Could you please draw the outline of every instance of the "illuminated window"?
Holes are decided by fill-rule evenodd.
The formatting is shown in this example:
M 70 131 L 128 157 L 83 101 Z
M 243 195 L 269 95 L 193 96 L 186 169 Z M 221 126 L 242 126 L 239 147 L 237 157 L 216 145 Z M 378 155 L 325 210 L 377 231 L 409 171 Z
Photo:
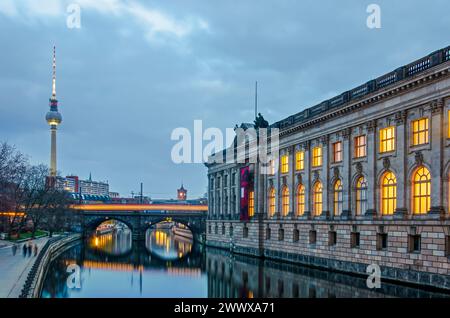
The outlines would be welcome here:
M 282 216 L 287 216 L 289 211 L 289 190 L 287 186 L 284 186 L 282 190 Z
M 249 192 L 248 205 L 248 211 L 249 217 L 253 217 L 254 215 L 254 205 L 255 201 L 254 196 L 254 192 L 253 190 Z
M 341 162 L 342 160 L 342 142 L 336 142 L 332 144 L 333 154 L 333 162 Z
M 366 155 L 366 135 L 362 135 L 354 138 L 354 157 L 357 158 L 365 157 Z
M 427 168 L 423 167 L 418 168 L 413 177 L 413 214 L 424 214 L 428 212 L 430 208 L 431 198 L 431 178 L 430 173 Z
M 428 143 L 429 139 L 429 133 L 428 118 L 423 118 L 416 120 L 412 121 L 411 126 L 412 124 L 412 131 L 413 135 L 412 142 L 413 145 L 419 145 Z
M 276 189 L 272 188 L 269 191 L 268 203 L 269 209 L 269 216 L 272 217 L 275 213 L 275 190 Z
M 312 151 L 313 158 L 312 159 L 312 166 L 315 167 L 320 167 L 322 164 L 322 148 L 320 147 L 314 147 Z
M 339 216 L 342 212 L 343 206 L 343 189 L 342 184 L 340 180 L 337 180 L 334 185 L 334 214 L 335 216 Z
M 301 216 L 304 214 L 305 204 L 305 189 L 303 185 L 301 184 L 299 184 L 297 188 L 297 216 Z
M 323 194 L 322 187 L 322 183 L 319 181 L 315 183 L 313 189 L 313 212 L 315 216 L 319 216 L 322 212 L 322 192 Z
M 362 176 L 357 179 L 356 186 L 356 215 L 361 215 L 366 212 L 367 206 L 367 183 L 364 177 Z
M 396 186 L 397 188 L 396 180 L 396 176 L 392 172 L 388 171 L 382 176 L 381 189 L 381 211 L 383 215 L 391 215 L 394 213 L 396 206 Z
M 395 127 L 391 126 L 386 128 L 380 129 L 380 151 L 381 153 L 395 150 Z
M 296 154 L 296 170 L 303 170 L 304 168 L 304 151 L 297 151 Z
M 281 173 L 288 173 L 289 169 L 289 159 L 288 155 L 283 155 L 281 158 Z

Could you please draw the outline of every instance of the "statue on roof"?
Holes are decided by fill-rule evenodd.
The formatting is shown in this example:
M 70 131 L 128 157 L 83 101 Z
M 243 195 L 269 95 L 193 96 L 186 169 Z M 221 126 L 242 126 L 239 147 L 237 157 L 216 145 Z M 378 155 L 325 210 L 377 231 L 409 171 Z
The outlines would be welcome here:
M 268 121 L 265 120 L 261 114 L 262 113 L 258 113 L 258 115 L 254 121 L 255 127 L 256 129 L 261 128 L 267 128 L 269 125 Z

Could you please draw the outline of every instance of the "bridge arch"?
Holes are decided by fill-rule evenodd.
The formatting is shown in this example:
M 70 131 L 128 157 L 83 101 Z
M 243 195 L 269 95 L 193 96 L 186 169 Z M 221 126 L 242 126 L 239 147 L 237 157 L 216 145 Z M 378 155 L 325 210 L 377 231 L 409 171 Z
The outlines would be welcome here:
M 128 227 L 133 234 L 137 229 L 136 225 L 125 217 L 117 216 L 112 216 L 106 215 L 108 216 L 100 216 L 86 217 L 85 215 L 84 226 L 84 234 L 86 237 L 92 235 L 98 227 L 98 226 L 107 221 L 115 220 L 124 224 Z

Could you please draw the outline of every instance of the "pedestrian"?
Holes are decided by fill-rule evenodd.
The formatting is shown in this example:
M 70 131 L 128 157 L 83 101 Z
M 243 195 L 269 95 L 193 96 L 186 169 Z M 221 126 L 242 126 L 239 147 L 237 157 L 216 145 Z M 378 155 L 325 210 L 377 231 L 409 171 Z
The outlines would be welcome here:
M 17 245 L 15 244 L 12 245 L 12 250 L 13 256 L 15 256 L 17 251 Z
M 38 251 L 38 249 L 37 244 L 34 244 L 34 255 L 36 258 Z
M 28 249 L 28 256 L 31 256 L 32 252 L 32 247 L 31 242 L 28 246 L 27 251 Z

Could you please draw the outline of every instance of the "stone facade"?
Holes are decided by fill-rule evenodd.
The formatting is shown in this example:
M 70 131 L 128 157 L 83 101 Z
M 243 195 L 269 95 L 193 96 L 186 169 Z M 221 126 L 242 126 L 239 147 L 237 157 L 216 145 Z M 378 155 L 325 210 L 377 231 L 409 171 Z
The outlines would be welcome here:
M 450 289 L 450 218 L 449 214 L 450 150 L 449 120 L 450 106 L 450 48 L 445 48 L 331 99 L 271 125 L 280 129 L 280 156 L 288 156 L 289 172 L 283 173 L 279 170 L 273 175 L 255 175 L 255 214 L 249 221 L 239 222 L 240 200 L 239 168 L 245 165 L 231 162 L 215 163 L 212 155 L 208 164 L 209 196 L 209 208 L 207 224 L 207 244 L 232 250 L 239 253 L 283 260 L 348 272 L 364 274 L 368 264 L 379 264 L 383 278 L 441 288 Z M 428 172 L 428 191 L 426 211 L 417 214 L 419 204 L 414 204 L 420 182 L 414 181 L 421 167 Z M 414 125 L 418 119 L 427 119 L 426 142 L 414 143 L 417 131 Z M 382 151 L 383 128 L 389 128 L 394 132 L 393 149 Z M 395 200 L 389 201 L 384 179 L 389 172 L 395 176 Z M 281 188 L 286 186 L 289 190 L 289 207 L 287 215 L 282 215 Z M 314 209 L 314 187 L 319 181 L 322 187 L 320 212 Z M 322 165 L 312 167 L 312 150 L 315 146 L 322 148 Z M 299 214 L 297 190 L 300 184 L 304 189 L 304 211 Z M 304 153 L 304 169 L 296 170 L 295 155 L 299 150 Z M 365 144 L 363 155 L 355 156 L 358 136 L 364 136 Z M 269 192 L 275 190 L 275 214 L 269 213 Z M 365 182 L 363 200 L 357 184 L 362 176 Z M 335 187 L 338 180 L 342 186 L 339 197 Z M 336 156 L 335 145 L 340 142 L 340 156 Z M 389 203 L 393 206 L 392 213 L 382 212 L 389 210 Z

